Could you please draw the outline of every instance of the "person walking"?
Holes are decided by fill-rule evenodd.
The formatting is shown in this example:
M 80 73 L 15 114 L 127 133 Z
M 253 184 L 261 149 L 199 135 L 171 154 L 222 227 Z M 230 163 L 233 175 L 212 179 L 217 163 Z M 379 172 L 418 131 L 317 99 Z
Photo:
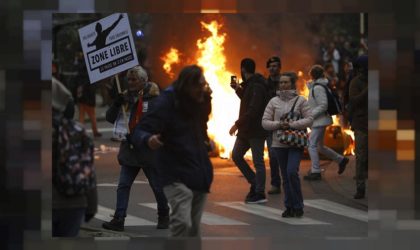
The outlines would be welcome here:
M 127 71 L 128 89 L 129 90 L 117 97 L 113 104 L 107 111 L 106 116 L 106 120 L 113 124 L 123 119 L 122 106 L 129 112 L 129 130 L 128 139 L 122 141 L 120 145 L 120 150 L 118 156 L 118 160 L 121 167 L 119 181 L 117 191 L 117 198 L 116 209 L 112 221 L 101 224 L 103 228 L 116 231 L 124 231 L 125 217 L 126 217 L 131 187 L 141 168 L 148 180 L 157 202 L 158 218 L 157 229 L 167 229 L 169 225 L 169 208 L 168 203 L 162 188 L 156 168 L 154 152 L 150 150 L 136 151 L 132 145 L 131 135 L 137 123 L 149 112 L 154 108 L 156 98 L 159 94 L 157 85 L 148 81 L 148 77 L 146 72 L 141 66 L 137 66 Z
M 311 109 L 312 115 L 314 120 L 311 129 L 309 140 L 308 150 L 311 161 L 311 171 L 303 178 L 308 181 L 321 180 L 321 172 L 318 151 L 339 164 L 338 174 L 342 174 L 344 172 L 349 160 L 348 158 L 341 155 L 324 145 L 325 128 L 333 123 L 332 118 L 327 112 L 328 106 L 328 102 L 326 90 L 321 86 L 317 85 L 325 85 L 328 89 L 328 81 L 325 77 L 323 67 L 319 65 L 313 65 L 310 71 L 310 74 L 312 81 L 308 83 L 309 93 L 308 103 Z
M 299 96 L 296 90 L 296 82 L 297 78 L 295 73 L 291 72 L 281 74 L 280 80 L 278 86 L 277 96 L 271 99 L 265 109 L 262 119 L 262 124 L 263 128 L 272 132 L 271 134 L 273 141 L 272 147 L 274 155 L 279 163 L 283 181 L 284 197 L 284 204 L 286 208 L 281 217 L 301 217 L 303 214 L 303 198 L 299 176 L 299 168 L 303 153 L 303 148 L 282 144 L 279 140 L 277 134 L 283 130 L 288 129 L 294 129 L 305 130 L 312 124 L 313 120 L 309 106 L 306 100 L 303 96 Z M 295 112 L 301 119 L 288 123 L 280 119 L 290 112 Z
M 244 82 L 240 85 L 232 83 L 230 87 L 234 88 L 236 93 L 241 100 L 239 114 L 239 118 L 231 128 L 228 134 L 233 135 L 238 131 L 237 136 L 232 153 L 233 160 L 251 186 L 249 192 L 245 198 L 245 203 L 263 203 L 267 202 L 265 194 L 265 186 L 266 176 L 264 160 L 263 156 L 264 152 L 264 143 L 268 133 L 263 129 L 260 121 L 267 103 L 268 97 L 265 80 L 263 76 L 255 73 L 255 61 L 249 58 L 246 58 L 241 61 L 241 74 Z M 253 162 L 256 172 L 253 171 L 244 158 L 245 153 L 251 148 Z
M 209 108 L 207 103 L 208 87 L 201 68 L 195 65 L 191 65 L 182 69 L 177 79 L 157 98 L 155 108 L 141 120 L 137 126 L 131 139 L 135 147 L 140 150 L 151 149 L 156 151 L 157 170 L 162 181 L 163 189 L 171 207 L 170 222 L 171 237 L 200 237 L 200 223 L 204 208 L 213 178 L 213 168 L 208 155 L 207 138 L 204 124 L 208 119 Z

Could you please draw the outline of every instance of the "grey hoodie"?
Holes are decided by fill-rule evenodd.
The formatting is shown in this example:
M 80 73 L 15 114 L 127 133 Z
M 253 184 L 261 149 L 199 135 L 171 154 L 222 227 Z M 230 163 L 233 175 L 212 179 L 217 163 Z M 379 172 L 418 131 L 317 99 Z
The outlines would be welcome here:
M 329 81 L 325 78 L 321 78 L 314 81 L 308 83 L 309 93 L 308 103 L 311 109 L 314 120 L 312 126 L 313 127 L 318 127 L 331 125 L 333 122 L 331 116 L 327 115 L 328 103 L 328 99 L 325 90 L 322 86 L 315 86 L 314 88 L 314 83 L 323 84 L 321 85 L 327 86 Z

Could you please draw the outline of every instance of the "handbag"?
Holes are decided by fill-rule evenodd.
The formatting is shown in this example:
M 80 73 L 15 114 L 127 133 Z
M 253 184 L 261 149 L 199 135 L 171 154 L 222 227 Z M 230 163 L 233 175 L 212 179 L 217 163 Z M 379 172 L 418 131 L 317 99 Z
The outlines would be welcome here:
M 307 129 L 302 130 L 290 128 L 289 128 L 285 130 L 277 130 L 277 139 L 278 139 L 280 143 L 294 147 L 303 148 L 308 146 L 308 141 L 309 143 Z M 297 102 L 299 98 L 299 96 L 298 96 L 295 101 L 290 111 L 284 115 L 280 118 L 280 121 L 289 123 L 297 120 L 302 119 L 302 117 L 300 113 L 294 111 Z
M 154 164 L 155 154 L 153 151 L 145 147 L 138 149 L 134 148 L 134 146 L 130 145 L 130 143 L 125 140 L 124 139 L 121 143 L 118 155 L 118 161 L 120 165 L 122 165 L 132 167 L 143 167 L 141 168 L 149 167 L 153 167 Z

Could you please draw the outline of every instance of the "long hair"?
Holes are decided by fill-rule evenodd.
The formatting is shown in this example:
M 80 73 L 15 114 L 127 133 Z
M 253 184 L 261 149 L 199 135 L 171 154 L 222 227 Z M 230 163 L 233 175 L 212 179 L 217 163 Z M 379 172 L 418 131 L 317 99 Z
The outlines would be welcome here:
M 189 117 L 193 116 L 198 112 L 201 105 L 197 103 L 190 97 L 188 93 L 188 89 L 195 85 L 200 84 L 200 79 L 203 73 L 202 68 L 196 65 L 190 65 L 182 69 L 178 77 L 173 84 L 174 89 L 177 97 L 177 107 L 180 112 L 185 115 Z

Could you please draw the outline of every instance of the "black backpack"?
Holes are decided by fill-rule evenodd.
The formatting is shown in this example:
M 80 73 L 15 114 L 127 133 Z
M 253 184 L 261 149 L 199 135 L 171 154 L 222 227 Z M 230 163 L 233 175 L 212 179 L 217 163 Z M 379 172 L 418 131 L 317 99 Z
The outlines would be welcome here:
M 55 118 L 53 129 L 53 171 L 52 181 L 55 188 L 63 195 L 68 196 L 81 195 L 96 187 L 96 176 L 94 164 L 94 145 L 92 139 L 86 134 L 84 126 L 70 119 L 60 116 L 62 117 Z
M 337 115 L 342 113 L 342 106 L 340 102 L 339 97 L 336 91 L 332 89 L 331 88 L 329 83 L 328 86 L 328 87 L 322 84 L 316 83 L 314 83 L 312 90 L 312 96 L 315 98 L 314 94 L 314 90 L 315 86 L 321 86 L 325 89 L 327 96 L 328 102 L 328 106 L 327 111 L 328 115 L 332 116 L 333 115 Z

